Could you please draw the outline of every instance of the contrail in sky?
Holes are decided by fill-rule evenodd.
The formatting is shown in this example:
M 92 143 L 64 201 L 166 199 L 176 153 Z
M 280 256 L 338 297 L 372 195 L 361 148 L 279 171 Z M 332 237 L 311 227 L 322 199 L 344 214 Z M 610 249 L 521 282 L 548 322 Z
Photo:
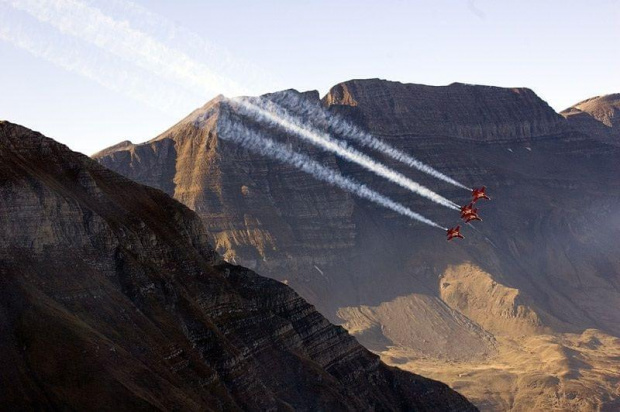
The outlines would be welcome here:
M 78 0 L 0 0 L 16 9 L 26 12 L 37 19 L 54 27 L 64 34 L 75 36 L 125 60 L 193 92 L 198 92 L 207 96 L 220 93 L 234 95 L 241 94 L 246 91 L 230 78 L 214 72 L 207 66 L 196 61 L 185 54 L 158 41 L 148 34 L 134 28 L 126 21 L 114 19 L 97 8 Z
M 436 203 L 455 210 L 459 210 L 459 206 L 453 202 L 399 173 L 389 168 L 359 151 L 348 146 L 346 142 L 331 137 L 330 135 L 307 128 L 280 106 L 274 104 L 263 99 L 236 98 L 230 100 L 239 110 L 242 114 L 284 129 L 307 141 L 316 146 L 320 147 L 337 155 L 342 158 L 357 164 L 374 173 Z M 263 108 L 251 101 L 259 101 Z
M 225 73 L 227 78 L 234 79 L 246 94 L 258 95 L 283 88 L 280 81 L 277 81 L 274 75 L 240 56 L 234 55 L 228 50 L 181 25 L 138 4 L 128 0 L 82 0 L 87 4 L 96 6 L 104 13 L 118 20 L 128 20 L 133 28 L 149 35 L 154 39 L 190 57 L 196 61 L 207 64 L 212 71 L 221 74 Z
M 335 133 L 355 141 L 361 145 L 385 154 L 393 159 L 443 181 L 464 189 L 471 190 L 464 185 L 404 152 L 366 132 L 350 122 L 335 114 L 329 112 L 318 104 L 313 104 L 301 96 L 290 93 L 284 93 L 283 96 L 278 98 L 278 104 L 295 113 L 297 118 L 304 119 L 308 122 L 310 121 L 327 125 Z
M 394 201 L 389 198 L 378 193 L 364 185 L 335 171 L 324 166 L 306 155 L 292 151 L 283 144 L 261 136 L 240 123 L 227 119 L 220 118 L 218 125 L 218 135 L 221 139 L 230 141 L 240 145 L 251 151 L 295 167 L 319 180 L 323 181 L 396 212 L 402 215 L 440 229 L 447 230 L 447 229 L 401 204 Z
M 107 53 L 102 53 L 98 48 L 87 45 L 75 38 L 64 36 L 59 33 L 52 33 L 26 15 L 4 7 L 0 1 L 0 39 L 26 51 L 37 57 L 50 62 L 64 69 L 89 79 L 109 89 L 132 98 L 165 113 L 173 112 L 187 106 L 188 102 L 196 99 L 195 95 L 162 81 L 148 71 L 129 65 L 120 66 L 116 57 Z

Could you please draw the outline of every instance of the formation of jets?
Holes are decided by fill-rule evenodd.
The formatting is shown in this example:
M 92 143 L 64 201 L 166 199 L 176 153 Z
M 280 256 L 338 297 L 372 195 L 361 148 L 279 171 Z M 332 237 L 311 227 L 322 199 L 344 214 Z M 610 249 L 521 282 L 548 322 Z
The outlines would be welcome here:
M 467 205 L 461 207 L 460 210 L 461 213 L 460 216 L 466 224 L 472 221 L 482 221 L 478 214 L 478 208 L 475 208 L 475 204 L 479 199 L 491 200 L 485 193 L 486 187 L 484 186 L 478 189 L 474 188 L 472 191 L 472 198 L 471 202 Z M 447 230 L 447 240 L 449 241 L 455 238 L 459 238 L 463 239 L 464 237 L 460 232 L 460 224 L 455 227 Z

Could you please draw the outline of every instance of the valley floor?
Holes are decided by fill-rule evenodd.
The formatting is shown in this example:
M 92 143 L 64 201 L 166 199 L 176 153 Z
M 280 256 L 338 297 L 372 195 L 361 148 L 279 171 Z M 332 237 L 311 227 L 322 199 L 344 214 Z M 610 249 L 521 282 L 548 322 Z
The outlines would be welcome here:
M 581 334 L 541 335 L 505 338 L 497 337 L 498 353 L 482 360 L 470 361 L 447 361 L 422 357 L 408 349 L 394 346 L 379 353 L 386 363 L 444 382 L 464 395 L 483 411 L 605 411 L 620 410 L 620 339 L 590 328 Z

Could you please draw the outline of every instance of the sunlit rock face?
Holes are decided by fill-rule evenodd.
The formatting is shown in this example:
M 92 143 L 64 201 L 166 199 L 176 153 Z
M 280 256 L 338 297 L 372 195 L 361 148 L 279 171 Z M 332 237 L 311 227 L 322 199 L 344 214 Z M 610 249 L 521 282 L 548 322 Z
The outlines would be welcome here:
M 567 119 L 569 124 L 574 128 L 592 136 L 602 142 L 615 145 L 620 147 L 620 94 L 611 94 L 609 95 L 599 96 L 585 100 L 561 112 L 561 114 Z
M 446 385 L 386 366 L 342 328 L 331 324 L 288 286 L 222 260 L 209 243 L 204 225 L 196 214 L 161 191 L 131 181 L 31 130 L 6 122 L 0 122 L 0 364 L 0 409 L 13 410 L 352 410 L 476 410 L 468 401 Z M 184 151 L 164 141 L 152 154 L 151 161 Z M 152 180 L 165 180 L 167 171 Z M 151 165 L 167 165 L 164 160 Z
M 333 321 L 341 323 L 355 334 L 362 343 L 391 362 L 413 370 L 418 366 L 471 395 L 482 409 L 528 409 L 532 386 L 543 388 L 539 405 L 558 405 L 585 410 L 614 404 L 613 389 L 592 390 L 593 380 L 586 376 L 567 393 L 559 390 L 597 361 L 568 362 L 573 374 L 563 374 L 564 368 L 547 368 L 552 379 L 538 379 L 546 373 L 540 361 L 531 360 L 527 380 L 516 384 L 518 364 L 510 345 L 527 340 L 540 353 L 565 338 L 570 350 L 550 351 L 570 359 L 582 333 L 595 330 L 602 334 L 599 354 L 614 353 L 620 331 L 620 244 L 617 240 L 620 227 L 620 150 L 599 129 L 617 117 L 594 110 L 588 121 L 576 123 L 565 111 L 560 116 L 530 89 L 454 84 L 438 87 L 373 80 L 351 80 L 334 86 L 321 100 L 317 93 L 278 92 L 263 98 L 282 104 L 298 99 L 336 115 L 470 187 L 486 185 L 492 201 L 478 203 L 483 221 L 464 227 L 465 240 L 447 243 L 443 231 L 424 225 L 318 181 L 296 169 L 251 152 L 220 137 L 218 124 L 232 118 L 267 137 L 281 141 L 447 227 L 458 223 L 458 215 L 342 159 L 300 141 L 293 133 L 261 123 L 240 113 L 222 97 L 215 99 L 152 141 L 107 151 L 95 157 L 100 163 L 132 179 L 161 188 L 197 212 L 205 222 L 217 250 L 229 261 L 242 263 L 265 275 L 287 283 Z M 468 202 L 469 192 L 407 167 L 378 152 L 365 149 L 349 138 L 349 144 L 427 187 L 460 204 Z M 475 376 L 458 372 L 449 365 L 485 365 L 490 380 L 500 358 L 508 371 L 497 396 L 477 391 Z M 319 130 L 330 132 L 329 123 L 302 116 L 298 121 L 314 123 Z M 600 378 L 614 388 L 610 373 Z M 574 399 L 588 399 L 580 405 Z

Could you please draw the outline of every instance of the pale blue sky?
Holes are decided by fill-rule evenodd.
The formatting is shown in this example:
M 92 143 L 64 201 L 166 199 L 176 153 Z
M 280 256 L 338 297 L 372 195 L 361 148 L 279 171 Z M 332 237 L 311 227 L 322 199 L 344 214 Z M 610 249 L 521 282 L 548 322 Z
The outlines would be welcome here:
M 442 86 L 454 82 L 530 87 L 557 110 L 594 95 L 620 92 L 620 2 L 616 1 L 408 1 L 290 0 L 246 1 L 137 1 L 133 4 L 125 0 L 0 0 L 0 117 L 33 128 L 87 155 L 124 139 L 140 142 L 153 137 L 217 94 L 258 93 L 286 88 L 317 89 L 323 94 L 334 84 L 353 78 L 378 78 Z

